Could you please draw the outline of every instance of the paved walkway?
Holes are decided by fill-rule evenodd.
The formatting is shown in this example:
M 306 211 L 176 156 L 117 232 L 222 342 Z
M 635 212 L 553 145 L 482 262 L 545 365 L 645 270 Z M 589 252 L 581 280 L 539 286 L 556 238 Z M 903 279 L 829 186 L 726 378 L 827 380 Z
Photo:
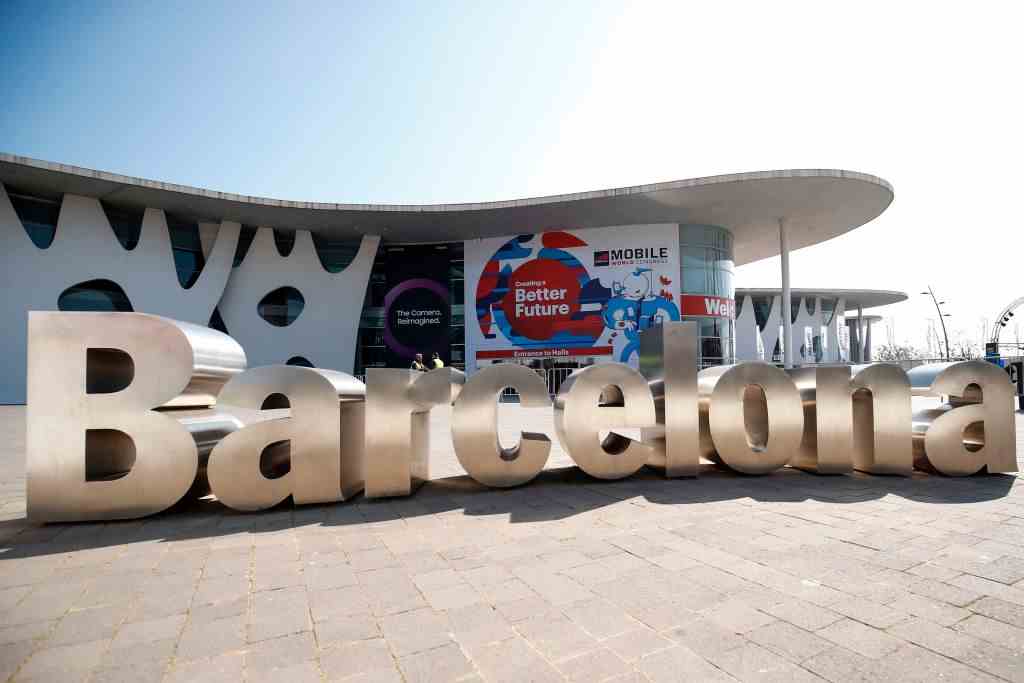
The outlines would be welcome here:
M 160 516 L 132 522 L 31 527 L 24 521 L 24 409 L 0 409 L 0 680 L 120 681 L 489 681 L 872 680 L 1024 680 L 1024 486 L 1017 477 L 821 477 L 788 470 L 763 478 L 742 477 L 709 470 L 698 480 L 665 480 L 649 473 L 618 482 L 597 482 L 572 469 L 559 450 L 538 482 L 513 491 L 486 491 L 464 476 L 435 480 L 408 499 L 293 508 L 249 515 L 233 513 L 211 500 L 192 502 Z M 441 412 L 432 456 L 439 477 L 458 474 Z M 553 434 L 548 415 L 509 406 L 509 417 Z M 1024 455 L 1024 417 L 1018 415 L 1018 442 Z

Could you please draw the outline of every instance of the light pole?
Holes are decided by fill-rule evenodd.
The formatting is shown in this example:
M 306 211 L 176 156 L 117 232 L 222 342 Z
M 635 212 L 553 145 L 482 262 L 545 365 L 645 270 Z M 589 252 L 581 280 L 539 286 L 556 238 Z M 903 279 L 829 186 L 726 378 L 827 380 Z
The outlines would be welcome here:
M 921 292 L 922 295 L 929 295 L 931 298 L 936 309 L 943 332 L 945 347 L 945 357 L 947 361 L 950 361 L 950 350 L 947 331 L 944 319 L 950 315 L 942 312 L 940 305 L 947 303 L 944 301 L 938 301 L 930 285 L 928 287 L 928 291 Z

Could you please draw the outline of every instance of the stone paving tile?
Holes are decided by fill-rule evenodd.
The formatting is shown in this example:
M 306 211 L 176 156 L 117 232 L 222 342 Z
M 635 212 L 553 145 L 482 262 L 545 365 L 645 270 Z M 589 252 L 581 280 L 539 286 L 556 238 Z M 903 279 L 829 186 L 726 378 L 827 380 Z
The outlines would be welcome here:
M 852 651 L 836 646 L 802 662 L 802 667 L 812 673 L 833 683 L 844 683 L 856 681 L 866 681 L 875 680 L 873 675 L 878 669 L 878 664 L 875 660 L 867 659 Z
M 410 683 L 431 683 L 437 681 L 452 681 L 462 679 L 474 674 L 474 667 L 456 644 L 451 643 L 437 648 L 409 655 L 399 658 L 398 665 L 406 681 Z
M 474 655 L 474 663 L 485 679 L 497 683 L 517 683 L 521 681 L 561 681 L 565 678 L 521 637 L 516 637 L 489 644 L 479 649 Z
M 465 479 L 434 480 L 409 499 L 276 509 L 262 514 L 231 513 L 212 500 L 188 502 L 154 518 L 116 523 L 32 526 L 24 518 L 24 408 L 0 408 L 0 429 L 15 436 L 0 447 L 0 680 L 179 681 L 401 681 L 730 680 L 1020 680 L 1024 669 L 1024 487 L 1018 477 L 817 477 L 790 470 L 759 478 L 738 477 L 706 467 L 699 480 L 666 480 L 651 471 L 615 483 L 590 479 L 572 469 L 551 469 L 526 488 L 491 492 Z M 553 433 L 550 414 L 502 405 L 504 426 Z M 431 444 L 434 477 L 462 474 L 445 439 Z M 572 464 L 555 442 L 549 468 Z M 431 413 L 439 435 L 448 433 L 445 412 Z M 1024 454 L 1024 421 L 1018 420 L 1018 439 Z
M 664 649 L 674 647 L 673 641 L 660 635 L 651 629 L 641 626 L 640 628 L 606 639 L 601 644 L 613 652 L 619 657 L 625 661 L 632 663 L 644 657 Z
M 736 633 L 746 633 L 776 621 L 773 616 L 747 606 L 740 601 L 732 600 L 711 608 L 705 612 L 707 617 L 721 627 Z
M 739 680 L 750 681 L 777 681 L 781 682 L 798 681 L 818 681 L 816 676 L 768 650 L 753 643 L 749 643 L 741 647 L 726 651 L 714 660 L 714 663 L 733 677 Z
M 1009 649 L 1024 650 L 1024 630 L 979 614 L 976 614 L 956 624 L 954 628 L 977 638 L 1000 645 Z
M 217 656 L 175 663 L 168 673 L 164 680 L 168 683 L 224 683 L 243 680 L 244 674 L 244 662 L 242 653 L 228 653 Z
M 848 598 L 829 606 L 831 610 L 839 614 L 876 628 L 884 629 L 909 619 L 911 615 L 906 612 L 862 598 Z
M 783 621 L 790 623 L 808 631 L 816 631 L 841 619 L 843 615 L 804 601 L 793 599 L 789 599 L 781 602 L 762 607 L 761 610 Z
M 931 682 L 938 680 L 953 680 L 959 682 L 970 682 L 974 683 L 987 682 L 995 683 L 999 679 L 942 655 L 913 645 L 907 645 L 879 660 L 871 671 L 874 678 L 888 680 Z
M 100 664 L 109 645 L 110 640 L 96 640 L 84 643 L 49 647 L 36 651 L 20 668 L 17 675 L 19 679 L 24 679 L 48 677 L 56 680 L 82 672 L 86 673 Z
M 661 682 L 678 681 L 683 677 L 693 680 L 708 681 L 731 681 L 736 680 L 726 672 L 718 668 L 686 647 L 681 645 L 659 651 L 640 660 L 636 667 L 649 680 L 656 683 Z
M 866 657 L 877 659 L 898 649 L 902 645 L 903 641 L 883 631 L 871 627 L 850 619 L 844 619 L 829 626 L 817 632 L 819 636 L 860 654 Z
M 892 627 L 887 632 L 902 639 L 928 649 L 932 651 L 955 659 L 960 658 L 976 644 L 978 640 L 964 632 L 947 628 L 924 618 L 915 618 Z
M 360 674 L 366 676 L 379 676 L 382 680 L 388 675 L 398 675 L 395 661 L 384 638 L 379 638 L 350 643 L 323 653 L 320 658 L 321 667 L 328 680 L 342 680 Z
M 195 624 L 187 623 L 178 644 L 177 651 L 177 657 L 182 660 L 197 659 L 219 655 L 228 652 L 242 649 L 246 643 L 244 618 L 227 618 L 210 622 Z
M 381 629 L 391 648 L 398 657 L 413 654 L 445 645 L 450 642 L 450 627 L 446 614 L 425 608 L 403 613 L 385 616 L 381 620 Z
M 785 622 L 766 625 L 751 632 L 746 636 L 753 642 L 795 663 L 800 663 L 831 648 L 834 644 L 809 632 Z
M 986 597 L 969 606 L 972 611 L 1019 628 L 1024 628 L 1024 605 L 1020 605 L 993 597 Z

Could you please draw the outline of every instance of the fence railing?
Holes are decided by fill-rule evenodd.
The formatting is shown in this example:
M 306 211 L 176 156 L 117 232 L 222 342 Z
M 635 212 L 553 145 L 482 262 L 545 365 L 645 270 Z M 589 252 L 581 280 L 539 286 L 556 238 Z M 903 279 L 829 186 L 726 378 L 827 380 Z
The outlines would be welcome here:
M 558 392 L 565 379 L 579 368 L 561 367 L 559 368 L 530 368 L 535 372 L 545 381 L 549 395 L 555 396 Z M 899 365 L 904 371 L 926 364 L 947 362 L 945 358 L 922 358 L 920 359 L 881 360 L 873 360 L 872 363 L 889 363 Z M 725 359 L 721 358 L 703 357 L 701 361 L 701 369 L 723 364 Z M 507 387 L 503 392 L 501 398 L 507 401 L 518 401 L 518 393 Z M 1024 356 L 1017 356 L 1013 357 L 1001 357 L 1005 362 L 1015 362 L 1024 360 Z M 834 365 L 837 363 L 809 364 L 804 362 L 803 367 L 819 365 Z M 961 358 L 951 358 L 949 362 L 955 362 L 973 359 Z M 365 375 L 357 374 L 356 377 L 361 381 L 365 381 Z M 781 367 L 782 363 L 778 361 L 775 365 Z M 850 365 L 854 364 L 844 363 Z

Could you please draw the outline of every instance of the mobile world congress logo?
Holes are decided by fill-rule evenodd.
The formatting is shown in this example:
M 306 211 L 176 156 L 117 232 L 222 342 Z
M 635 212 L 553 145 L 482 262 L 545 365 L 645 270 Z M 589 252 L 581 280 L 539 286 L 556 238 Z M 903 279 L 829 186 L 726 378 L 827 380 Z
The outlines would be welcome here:
M 595 251 L 593 255 L 593 265 L 596 267 L 607 266 L 668 264 L 669 256 L 669 247 L 626 247 L 621 248 Z

